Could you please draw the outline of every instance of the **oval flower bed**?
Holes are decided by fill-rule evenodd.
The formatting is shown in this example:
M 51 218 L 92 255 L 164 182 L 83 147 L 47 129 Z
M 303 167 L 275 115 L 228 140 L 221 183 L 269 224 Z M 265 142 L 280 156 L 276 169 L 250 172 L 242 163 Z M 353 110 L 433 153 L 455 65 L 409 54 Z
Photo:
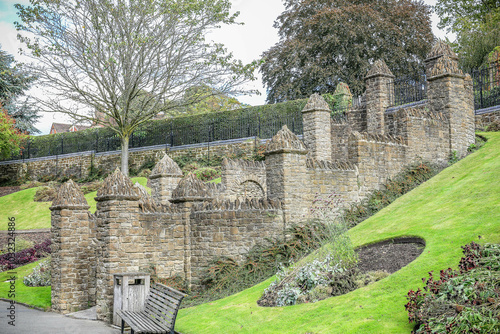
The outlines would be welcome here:
M 405 266 L 417 258 L 423 251 L 425 244 L 424 240 L 419 238 L 396 238 L 361 247 L 356 250 L 359 261 L 353 263 L 343 260 L 339 261 L 337 256 L 328 255 L 322 259 L 315 259 L 305 264 L 288 268 L 282 268 L 277 275 L 277 280 L 268 287 L 257 303 L 261 306 L 284 306 L 305 303 L 309 303 L 344 294 L 372 283 L 384 278 Z

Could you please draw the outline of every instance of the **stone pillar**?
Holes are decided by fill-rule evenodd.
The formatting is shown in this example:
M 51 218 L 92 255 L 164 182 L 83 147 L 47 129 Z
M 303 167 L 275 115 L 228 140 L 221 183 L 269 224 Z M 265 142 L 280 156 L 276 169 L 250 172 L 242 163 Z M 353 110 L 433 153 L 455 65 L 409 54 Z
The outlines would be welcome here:
M 96 199 L 97 203 L 97 237 L 99 244 L 97 252 L 98 257 L 97 272 L 97 294 L 96 303 L 97 319 L 111 323 L 113 313 L 113 275 L 120 273 L 147 271 L 149 264 L 145 256 L 145 241 L 146 237 L 139 220 L 139 202 L 140 195 L 128 177 L 116 169 L 114 173 L 105 180 L 103 186 L 98 190 Z
M 327 103 L 324 98 L 317 94 L 313 94 L 302 111 L 303 123 L 303 134 L 304 142 L 309 151 L 310 157 L 318 160 L 331 161 L 332 153 L 331 130 L 331 111 Z
M 181 170 L 177 164 L 166 154 L 156 165 L 151 174 L 149 178 L 152 191 L 151 194 L 154 200 L 155 200 L 159 203 L 167 204 L 172 196 L 172 192 L 177 186 L 183 175 Z
M 267 197 L 270 199 L 277 199 L 282 202 L 283 210 L 286 224 L 303 221 L 304 217 L 307 216 L 309 190 L 309 183 L 306 162 L 306 155 L 308 152 L 302 141 L 285 126 L 267 143 L 265 155 L 267 191 Z
M 94 266 L 94 263 L 88 263 L 91 251 L 89 243 L 89 206 L 82 192 L 74 182 L 70 180 L 61 186 L 57 195 L 50 208 L 51 212 L 51 239 L 52 243 L 51 276 L 52 288 L 51 293 L 52 311 L 65 314 L 89 308 L 89 285 L 89 280 L 96 279 L 89 274 L 89 266 Z
M 457 156 L 462 157 L 467 154 L 467 149 L 474 141 L 473 133 L 475 128 L 474 119 L 474 110 L 471 80 L 466 78 L 458 67 L 458 63 L 456 57 L 451 57 L 447 55 L 452 53 L 451 48 L 441 43 L 437 43 L 433 49 L 426 63 L 429 64 L 435 60 L 434 65 L 427 73 L 429 106 L 431 110 L 436 113 L 441 113 L 447 117 L 449 122 L 450 148 L 450 154 L 456 151 Z M 435 56 L 439 51 L 441 55 Z
M 384 114 L 387 108 L 393 104 L 394 94 L 394 76 L 383 60 L 376 60 L 365 78 L 366 88 L 366 111 L 367 115 L 366 119 L 367 125 L 367 132 L 374 134 L 379 134 L 383 135 L 385 131 L 385 123 Z
M 191 258 L 192 254 L 191 245 L 191 238 L 193 237 L 191 233 L 191 214 L 194 204 L 200 202 L 210 200 L 214 197 L 210 190 L 202 181 L 198 180 L 194 174 L 190 173 L 180 181 L 177 187 L 172 194 L 172 203 L 177 203 L 182 213 L 182 226 L 176 227 L 184 231 L 184 278 L 189 288 L 192 288 L 192 275 Z

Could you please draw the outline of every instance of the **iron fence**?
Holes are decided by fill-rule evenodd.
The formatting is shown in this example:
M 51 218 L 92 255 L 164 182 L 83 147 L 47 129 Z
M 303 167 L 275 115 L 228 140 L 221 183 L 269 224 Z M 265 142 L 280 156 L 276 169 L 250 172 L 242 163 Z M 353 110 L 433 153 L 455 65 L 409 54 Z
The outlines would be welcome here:
M 474 102 L 476 110 L 500 105 L 500 61 L 496 61 L 482 68 L 470 71 L 470 74 L 473 82 L 474 96 Z
M 233 117 L 225 118 L 215 116 L 211 118 L 204 119 L 200 122 L 178 125 L 174 121 L 152 122 L 137 129 L 129 138 L 129 148 L 136 148 L 159 145 L 177 146 L 250 137 L 270 138 L 286 124 L 293 133 L 302 134 L 302 116 L 300 110 L 287 113 L 271 112 L 266 113 L 250 112 L 234 113 Z M 20 160 L 90 151 L 97 153 L 121 150 L 121 141 L 119 136 L 108 129 L 90 129 L 81 132 L 62 134 L 56 139 L 52 136 L 42 136 L 31 139 L 24 143 L 20 153 L 0 161 Z
M 245 109 L 220 116 L 216 114 L 193 121 L 178 122 L 173 120 L 158 122 L 150 122 L 138 129 L 130 136 L 129 147 L 135 148 L 159 145 L 177 146 L 249 137 L 270 138 L 285 124 L 296 134 L 302 134 L 302 118 L 301 111 L 306 101 L 298 100 L 290 102 L 295 105 L 291 107 L 273 105 L 262 111 L 258 111 L 261 107 Z M 56 139 L 50 136 L 42 136 L 27 141 L 18 155 L 0 161 L 18 160 L 51 156 L 90 151 L 103 152 L 120 150 L 121 144 L 119 136 L 108 129 L 92 129 L 66 135 L 62 134 Z M 475 110 L 500 105 L 500 63 L 497 61 L 484 68 L 470 71 L 473 82 Z M 398 106 L 420 101 L 427 98 L 427 83 L 425 73 L 415 77 L 397 79 L 390 83 L 390 95 L 391 106 Z M 347 111 L 351 108 L 357 108 L 365 103 L 362 97 L 355 97 L 350 105 L 341 105 L 333 106 L 331 115 L 334 122 L 344 124 L 347 120 Z
M 395 79 L 393 83 L 389 83 L 389 92 L 391 93 L 390 100 L 390 106 L 399 106 L 423 100 L 427 98 L 427 82 L 425 73 L 421 73 L 420 75 L 402 78 Z

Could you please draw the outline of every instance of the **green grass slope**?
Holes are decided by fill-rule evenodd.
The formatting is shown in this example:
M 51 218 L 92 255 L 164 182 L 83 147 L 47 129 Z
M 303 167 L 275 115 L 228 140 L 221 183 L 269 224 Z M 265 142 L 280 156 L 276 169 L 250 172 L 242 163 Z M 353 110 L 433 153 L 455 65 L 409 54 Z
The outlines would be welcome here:
M 8 217 L 16 217 L 16 230 L 51 228 L 50 218 L 51 220 L 51 213 L 49 209 L 51 202 L 34 202 L 34 198 L 37 188 L 30 188 L 15 193 L 0 197 L 0 230 L 8 230 Z M 96 203 L 94 199 L 97 192 L 93 192 L 85 195 L 91 212 L 95 212 L 96 208 Z M 136 177 L 131 179 L 134 183 L 138 181 L 141 185 L 146 186 L 147 178 L 141 177 Z
M 10 271 L 0 273 L 0 298 L 9 299 L 14 299 L 15 301 L 46 309 L 51 307 L 51 286 L 41 287 L 31 287 L 24 285 L 23 280 L 24 277 L 32 273 L 34 267 L 38 265 L 39 261 L 20 267 L 16 268 Z M 11 285 L 10 280 L 14 278 L 15 280 L 15 289 L 11 289 Z
M 424 184 L 398 199 L 391 205 L 352 229 L 350 233 L 355 247 L 399 236 L 417 236 L 426 240 L 426 248 L 419 258 L 397 272 L 380 281 L 342 296 L 335 297 L 312 304 L 304 304 L 281 308 L 263 308 L 256 304 L 263 291 L 271 283 L 271 279 L 240 293 L 224 299 L 179 311 L 175 329 L 185 334 L 212 333 L 367 333 L 410 333 L 412 326 L 408 321 L 404 307 L 408 290 L 423 286 L 421 278 L 427 276 L 428 271 L 457 267 L 461 254 L 460 246 L 472 241 L 500 243 L 500 133 L 485 133 L 488 141 L 483 148 L 445 170 Z

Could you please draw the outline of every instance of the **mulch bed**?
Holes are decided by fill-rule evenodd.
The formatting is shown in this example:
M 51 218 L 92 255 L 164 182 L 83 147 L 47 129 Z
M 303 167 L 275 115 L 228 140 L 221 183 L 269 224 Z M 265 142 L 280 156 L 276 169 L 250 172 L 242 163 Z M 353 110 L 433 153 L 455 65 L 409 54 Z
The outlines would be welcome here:
M 21 190 L 19 186 L 11 186 L 9 187 L 0 187 L 0 197 L 5 196 L 9 194 L 14 193 Z
M 394 273 L 414 260 L 421 254 L 425 245 L 424 240 L 417 238 L 398 238 L 400 239 L 389 240 L 360 248 L 357 250 L 359 257 L 358 267 L 361 272 L 375 271 L 380 270 L 390 273 Z

